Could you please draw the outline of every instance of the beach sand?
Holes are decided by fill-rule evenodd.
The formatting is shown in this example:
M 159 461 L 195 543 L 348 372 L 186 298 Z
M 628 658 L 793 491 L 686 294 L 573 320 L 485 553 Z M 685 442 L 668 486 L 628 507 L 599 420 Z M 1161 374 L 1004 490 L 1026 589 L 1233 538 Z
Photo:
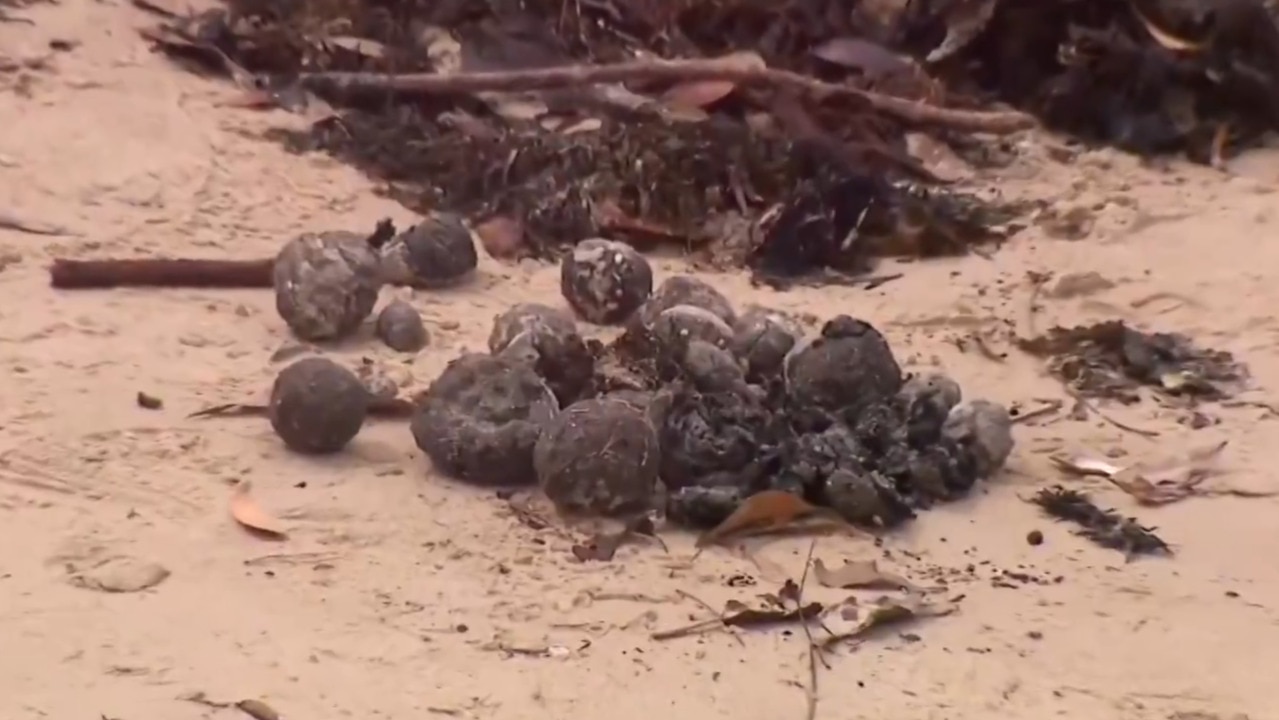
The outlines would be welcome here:
M 263 257 L 301 231 L 369 228 L 383 216 L 408 224 L 414 215 L 375 194 L 372 181 L 324 156 L 293 156 L 258 135 L 299 118 L 224 106 L 233 88 L 174 69 L 135 33 L 154 18 L 121 1 L 66 0 L 17 12 L 35 24 L 0 23 L 0 54 L 29 66 L 0 72 L 0 210 L 77 232 L 64 238 L 0 231 L 0 628 L 0 708 L 6 718 L 176 720 L 241 716 L 234 702 L 259 698 L 285 718 L 585 718 L 694 720 L 804 718 L 808 644 L 797 626 L 656 641 L 649 634 L 708 615 L 687 593 L 718 609 L 728 600 L 750 601 L 801 574 L 808 538 L 756 543 L 754 561 L 730 549 L 710 549 L 691 565 L 692 537 L 667 532 L 669 550 L 628 544 L 612 562 L 577 562 L 564 529 L 526 527 L 497 496 L 434 475 L 402 422 L 371 423 L 341 456 L 312 460 L 287 453 L 263 419 L 188 420 L 186 414 L 209 404 L 263 400 L 279 367 L 270 356 L 291 342 L 268 291 L 51 291 L 47 267 L 52 257 L 141 256 Z M 876 634 L 854 649 L 838 649 L 819 670 L 819 718 L 1273 718 L 1273 670 L 1279 663 L 1279 527 L 1275 498 L 1199 497 L 1148 509 L 1100 479 L 1062 479 L 1048 455 L 1072 451 L 1129 459 L 1170 457 L 1228 439 L 1214 487 L 1278 490 L 1279 422 L 1261 405 L 1200 408 L 1215 424 L 1195 431 L 1180 422 L 1186 413 L 1149 399 L 1132 406 L 1101 405 L 1110 418 L 1157 435 L 1125 431 L 1095 415 L 1081 421 L 1054 415 L 1018 425 L 1010 466 L 963 501 L 933 509 L 876 547 L 856 538 L 823 537 L 814 551 L 828 566 L 868 558 L 925 586 L 945 576 L 957 612 Z M 1014 166 L 981 177 L 1010 196 L 1051 198 L 1058 209 L 1085 208 L 1097 221 L 1084 238 L 1060 240 L 1036 223 L 992 256 L 884 265 L 905 276 L 872 291 L 835 287 L 778 292 L 753 288 L 743 274 L 703 275 L 741 307 L 752 302 L 821 317 L 847 312 L 881 328 L 908 369 L 941 369 L 961 382 L 967 395 L 1034 409 L 1041 398 L 1070 400 L 1038 361 L 1009 348 L 1001 331 L 1028 323 L 1032 273 L 1054 273 L 1039 297 L 1038 328 L 1119 318 L 1149 329 L 1178 331 L 1248 362 L 1262 403 L 1279 384 L 1279 194 L 1279 152 L 1259 149 L 1233 161 L 1229 174 L 1173 162 L 1155 168 L 1109 150 L 1083 152 L 1064 164 L 1029 146 Z M 429 293 L 385 290 L 421 309 L 433 337 L 431 348 L 408 360 L 368 339 L 328 353 L 351 366 L 368 357 L 415 393 L 463 349 L 483 349 L 493 315 L 517 301 L 560 302 L 557 268 L 536 264 L 503 265 L 482 257 L 479 279 L 461 289 Z M 1058 481 L 1084 487 L 1103 503 L 1158 527 L 1177 555 L 1128 562 L 1041 515 L 1024 497 Z M 289 539 L 274 543 L 245 533 L 228 515 L 230 487 L 249 479 L 257 502 L 287 525 Z M 108 593 L 94 587 L 133 581 L 160 566 L 171 574 L 150 590 Z M 959 344 L 985 332 L 1002 361 Z M 1072 296 L 1061 278 L 1089 273 L 1103 277 Z M 808 583 L 808 598 L 832 602 L 850 594 Z M 659 279 L 687 269 L 680 260 L 660 260 Z M 164 400 L 158 411 L 136 405 L 140 390 Z

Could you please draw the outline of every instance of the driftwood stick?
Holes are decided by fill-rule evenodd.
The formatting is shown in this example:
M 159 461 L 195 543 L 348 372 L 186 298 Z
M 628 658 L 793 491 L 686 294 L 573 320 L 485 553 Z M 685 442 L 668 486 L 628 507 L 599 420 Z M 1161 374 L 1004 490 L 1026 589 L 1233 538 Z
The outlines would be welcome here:
M 108 259 L 86 260 L 55 259 L 50 269 L 51 287 L 63 289 L 93 289 L 123 287 L 243 288 L 269 288 L 273 286 L 272 273 L 274 261 L 270 259 L 246 260 L 218 260 L 171 258 L 146 258 L 142 259 Z
M 298 78 L 303 87 L 322 92 L 327 90 L 338 95 L 374 91 L 413 95 L 453 94 L 489 91 L 522 91 L 594 83 L 614 83 L 639 80 L 694 81 L 726 80 L 745 85 L 767 85 L 796 88 L 816 96 L 845 95 L 860 98 L 875 110 L 917 126 L 934 126 L 960 131 L 1005 134 L 1033 127 L 1034 119 L 1020 112 L 991 112 L 950 109 L 839 84 L 824 82 L 793 72 L 768 68 L 757 58 L 744 53 L 711 59 L 653 60 L 599 65 L 575 65 L 533 70 L 439 74 L 413 74 L 393 75 L 351 72 L 304 73 Z

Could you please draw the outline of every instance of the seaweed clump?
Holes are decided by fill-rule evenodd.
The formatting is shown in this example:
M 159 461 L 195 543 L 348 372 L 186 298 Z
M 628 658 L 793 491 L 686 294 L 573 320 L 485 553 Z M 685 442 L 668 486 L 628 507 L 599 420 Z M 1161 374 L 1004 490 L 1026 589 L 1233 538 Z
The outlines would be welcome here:
M 1079 525 L 1078 534 L 1103 547 L 1121 551 L 1130 559 L 1135 555 L 1150 554 L 1172 555 L 1172 549 L 1154 533 L 1155 528 L 1143 526 L 1133 518 L 1126 518 L 1112 511 L 1099 508 L 1086 493 L 1057 486 L 1039 490 L 1031 501 L 1052 517 Z
M 1021 341 L 1022 348 L 1035 355 L 1047 358 L 1050 371 L 1084 395 L 1134 403 L 1140 400 L 1139 387 L 1149 387 L 1167 395 L 1183 396 L 1192 399 L 1218 400 L 1230 397 L 1247 379 L 1247 369 L 1228 352 L 1199 348 L 1190 338 L 1178 333 L 1149 333 L 1134 329 L 1121 321 L 1110 321 L 1070 328 L 1057 327 L 1038 337 Z

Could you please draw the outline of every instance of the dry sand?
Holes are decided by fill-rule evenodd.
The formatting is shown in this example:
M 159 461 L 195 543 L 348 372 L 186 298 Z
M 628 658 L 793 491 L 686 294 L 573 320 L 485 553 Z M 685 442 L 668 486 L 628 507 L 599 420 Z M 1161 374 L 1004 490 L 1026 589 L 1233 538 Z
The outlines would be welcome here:
M 764 719 L 803 718 L 806 648 L 802 633 L 777 630 L 656 642 L 648 634 L 704 612 L 681 589 L 714 605 L 768 590 L 801 568 L 805 539 L 768 543 L 759 567 L 726 550 L 708 552 L 688 571 L 653 547 L 627 547 L 613 563 L 577 564 L 559 535 L 521 526 L 497 498 L 432 475 L 402 423 L 369 426 L 344 456 L 316 462 L 287 454 L 261 420 L 191 421 L 183 415 L 205 404 L 262 397 L 277 369 L 268 358 L 289 339 L 266 291 L 137 291 L 54 293 L 46 285 L 51 256 L 170 254 L 260 257 L 302 229 L 367 228 L 380 217 L 412 220 L 403 208 L 376 197 L 368 179 L 323 157 L 293 157 L 252 135 L 293 118 L 217 107 L 231 89 L 172 69 L 134 34 L 150 18 L 121 1 L 66 0 L 21 12 L 35 24 L 0 24 L 0 49 L 10 59 L 46 61 L 0 73 L 0 209 L 77 230 L 79 237 L 51 238 L 0 229 L 0 393 L 0 541 L 1 713 L 7 718 L 158 720 L 236 716 L 241 711 L 193 702 L 262 698 L 287 718 L 465 718 Z M 930 567 L 974 569 L 975 580 L 953 582 L 951 595 L 964 594 L 959 612 L 839 653 L 821 674 L 819 718 L 1063 718 L 1275 717 L 1279 535 L 1275 499 L 1195 498 L 1161 509 L 1139 509 L 1119 491 L 1088 481 L 1100 498 L 1159 526 L 1179 555 L 1129 564 L 1040 516 L 1018 497 L 1057 479 L 1046 455 L 1060 448 L 1159 456 L 1228 437 L 1226 483 L 1264 490 L 1278 487 L 1279 425 L 1260 407 L 1207 408 L 1221 423 L 1195 432 L 1177 423 L 1178 413 L 1150 402 L 1107 410 L 1116 419 L 1161 433 L 1150 439 L 1095 419 L 1019 426 L 1011 468 L 969 499 L 929 513 L 887 541 L 894 570 L 919 578 Z M 1009 403 L 1063 396 L 1037 363 L 1014 354 L 1005 364 L 957 348 L 951 339 L 1025 318 L 1028 271 L 1097 272 L 1114 286 L 1071 298 L 1044 297 L 1040 324 L 1122 318 L 1153 328 L 1182 330 L 1250 362 L 1262 398 L 1279 384 L 1279 256 L 1275 153 L 1262 151 L 1237 160 L 1233 176 L 1181 165 L 1156 170 L 1111 152 L 1086 153 L 1069 165 L 1022 162 L 998 178 L 1005 189 L 1098 208 L 1098 225 L 1081 241 L 1053 240 L 1034 227 L 993 257 L 903 265 L 906 277 L 872 292 L 835 288 L 777 293 L 751 288 L 740 274 L 710 278 L 739 304 L 755 301 L 815 314 L 852 313 L 881 327 L 913 368 L 942 367 L 974 394 Z M 335 354 L 349 363 L 372 356 L 421 388 L 462 348 L 481 348 L 492 315 L 516 300 L 558 300 L 554 268 L 501 266 L 486 259 L 479 282 L 459 291 L 408 296 L 432 323 L 433 348 L 408 362 L 368 342 Z M 245 534 L 227 516 L 229 482 L 249 478 L 262 505 L 285 519 L 293 534 L 276 545 Z M 173 574 L 152 590 L 109 594 L 72 584 L 111 557 L 160 564 Z M 829 564 L 878 554 L 857 540 L 829 539 L 816 551 Z M 996 588 L 989 579 L 1005 568 L 1061 581 Z M 163 398 L 160 412 L 136 407 L 138 390 Z M 554 648 L 549 656 L 503 653 L 501 647 Z M 688 554 L 690 540 L 674 537 L 672 556 Z M 68 53 L 48 50 L 51 39 L 77 43 Z M 757 579 L 754 587 L 729 586 L 739 573 Z M 1033 528 L 1047 536 L 1040 548 L 1024 541 Z

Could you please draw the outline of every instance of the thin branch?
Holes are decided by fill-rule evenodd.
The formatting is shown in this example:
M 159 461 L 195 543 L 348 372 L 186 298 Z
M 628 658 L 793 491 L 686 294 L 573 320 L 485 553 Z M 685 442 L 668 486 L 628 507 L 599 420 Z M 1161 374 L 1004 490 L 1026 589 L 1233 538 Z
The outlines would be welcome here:
M 820 658 L 825 665 L 824 656 L 820 656 L 822 650 L 815 642 L 808 624 L 807 619 L 801 619 L 801 625 L 808 644 L 808 676 L 809 683 L 806 689 L 806 720 L 815 720 L 818 700 L 818 676 L 817 663 Z M 799 583 L 796 600 L 797 606 L 802 608 L 804 604 L 803 595 L 817 540 L 813 539 L 810 543 L 806 556 L 803 572 Z
M 986 112 L 942 108 L 919 101 L 864 90 L 847 85 L 824 82 L 794 72 L 768 68 L 757 58 L 744 53 L 709 59 L 652 60 L 596 65 L 572 65 L 533 70 L 439 74 L 413 74 L 393 75 L 351 72 L 304 73 L 299 78 L 300 85 L 314 91 L 342 94 L 373 91 L 413 95 L 457 94 L 490 91 L 524 91 L 586 84 L 613 83 L 641 80 L 692 81 L 725 80 L 744 85 L 761 85 L 797 89 L 818 97 L 841 95 L 859 98 L 874 110 L 915 125 L 941 127 L 959 131 L 1006 134 L 1033 127 L 1036 123 L 1030 116 L 1017 112 Z

